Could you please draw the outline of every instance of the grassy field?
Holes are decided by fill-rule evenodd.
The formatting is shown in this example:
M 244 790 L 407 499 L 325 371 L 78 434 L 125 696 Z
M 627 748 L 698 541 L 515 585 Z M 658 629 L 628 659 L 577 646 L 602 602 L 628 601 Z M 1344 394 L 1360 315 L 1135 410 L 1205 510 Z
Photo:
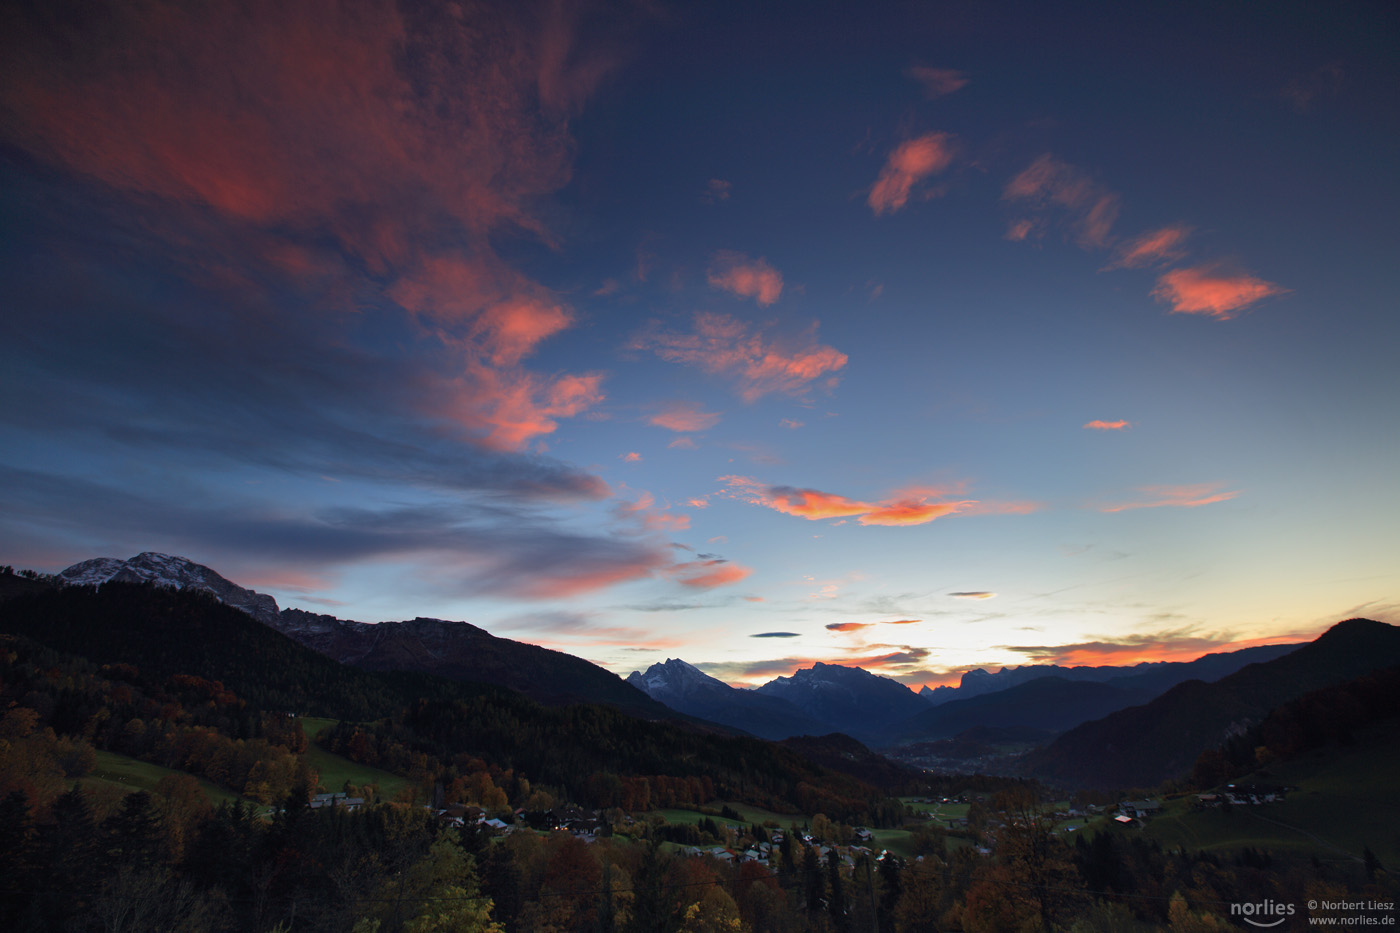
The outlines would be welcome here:
M 82 782 L 117 787 L 124 793 L 131 793 L 138 790 L 153 792 L 161 779 L 168 775 L 179 775 L 184 773 L 108 751 L 97 750 L 95 769 Z M 232 802 L 238 799 L 238 794 L 203 779 L 197 779 L 201 789 L 215 806 L 222 802 Z
M 649 811 L 646 815 L 660 814 L 670 823 L 696 823 L 708 817 L 718 823 L 734 825 L 740 822 L 746 827 L 750 824 L 756 823 L 762 825 L 766 822 L 773 822 L 786 831 L 793 822 L 800 824 L 810 822 L 810 816 L 777 813 L 745 804 L 722 801 L 707 805 L 707 809 L 718 810 L 726 806 L 741 815 L 741 820 L 737 821 L 732 818 L 700 813 L 693 810 L 674 808 L 662 808 Z
M 373 767 L 359 764 L 329 752 L 315 743 L 315 737 L 323 730 L 337 721 L 329 719 L 303 717 L 301 723 L 309 741 L 305 757 L 318 774 L 321 783 L 327 792 L 340 792 L 347 780 L 356 785 L 374 783 L 378 785 L 380 800 L 392 800 L 407 784 L 406 779 Z

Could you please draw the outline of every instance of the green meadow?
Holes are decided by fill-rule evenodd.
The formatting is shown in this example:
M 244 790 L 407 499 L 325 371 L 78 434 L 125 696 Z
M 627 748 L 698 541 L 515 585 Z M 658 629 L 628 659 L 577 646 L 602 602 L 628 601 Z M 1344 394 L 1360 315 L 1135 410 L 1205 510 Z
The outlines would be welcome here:
M 170 775 L 182 775 L 186 773 L 142 761 L 113 752 L 97 750 L 94 770 L 82 780 L 84 784 L 107 785 L 118 788 L 125 794 L 141 790 L 153 792 L 161 779 Z M 223 802 L 233 802 L 240 797 L 230 790 L 198 777 L 199 786 L 211 803 L 217 805 Z
M 308 739 L 308 744 L 305 758 L 318 773 L 320 783 L 327 792 L 340 792 L 347 781 L 358 786 L 374 783 L 379 787 L 378 800 L 392 800 L 409 783 L 403 778 L 371 766 L 359 764 L 341 756 L 331 753 L 316 743 L 315 738 L 326 728 L 336 723 L 333 719 L 303 717 L 300 721 Z

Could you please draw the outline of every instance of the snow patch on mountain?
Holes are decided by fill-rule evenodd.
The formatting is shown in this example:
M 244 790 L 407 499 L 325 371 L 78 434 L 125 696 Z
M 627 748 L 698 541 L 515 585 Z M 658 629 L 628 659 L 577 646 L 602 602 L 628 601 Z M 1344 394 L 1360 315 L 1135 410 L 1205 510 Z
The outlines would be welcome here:
M 101 585 L 111 582 L 127 582 L 146 583 L 183 589 L 189 587 L 208 592 L 225 604 L 243 611 L 265 623 L 272 624 L 277 620 L 279 611 L 276 601 L 271 596 L 238 586 L 211 569 L 182 557 L 155 552 L 144 552 L 126 560 L 111 558 L 95 558 L 70 566 L 57 575 L 67 585 Z

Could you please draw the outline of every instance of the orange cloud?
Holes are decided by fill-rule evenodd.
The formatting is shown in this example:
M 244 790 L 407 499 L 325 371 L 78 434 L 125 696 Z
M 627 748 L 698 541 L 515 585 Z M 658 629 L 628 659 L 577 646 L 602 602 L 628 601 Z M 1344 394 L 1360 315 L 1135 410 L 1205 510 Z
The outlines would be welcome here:
M 965 599 L 982 600 L 991 599 L 997 596 L 996 592 L 986 591 L 958 591 L 949 593 L 948 595 L 955 598 Z
M 787 487 L 768 487 L 761 504 L 780 512 L 813 520 L 861 515 L 871 511 L 875 506 L 837 495 L 825 493 L 816 490 Z
M 878 526 L 921 525 L 953 513 L 978 511 L 984 514 L 1033 511 L 1037 506 L 1032 503 L 982 503 L 975 500 L 953 500 L 945 498 L 953 491 L 934 488 L 914 488 L 902 491 L 875 504 L 813 489 L 784 486 L 767 486 L 749 477 L 730 475 L 719 478 L 733 494 L 746 501 L 786 514 L 813 520 L 855 518 L 859 524 Z
M 1274 644 L 1290 644 L 1310 640 L 1313 636 L 1294 633 L 1240 640 L 1229 634 L 1198 635 L 1187 630 L 1137 634 L 1117 638 L 1107 637 L 1080 643 L 1051 646 L 1003 646 L 1010 650 L 1026 654 L 1033 663 L 1067 666 L 1122 666 L 1148 662 L 1192 661 L 1207 654 L 1235 651 L 1250 647 Z
M 924 66 L 913 66 L 906 70 L 906 75 L 917 82 L 923 87 L 925 95 L 930 99 L 936 99 L 953 93 L 970 83 L 965 73 L 956 70 L 935 68 Z
M 898 620 L 888 620 L 885 624 L 899 625 L 912 624 L 916 624 L 923 620 L 911 619 L 902 619 Z
M 1186 255 L 1182 245 L 1191 233 L 1191 228 L 1183 225 L 1175 225 L 1146 233 L 1122 245 L 1115 253 L 1115 258 L 1105 269 L 1138 268 L 1177 260 Z
M 941 172 L 951 164 L 954 156 L 953 136 L 946 133 L 930 133 L 900 144 L 890 155 L 868 196 L 868 204 L 877 215 L 902 209 L 907 203 L 916 184 L 927 176 Z
M 630 346 L 635 349 L 649 349 L 667 361 L 696 365 L 708 372 L 733 375 L 738 378 L 740 396 L 749 403 L 771 392 L 800 396 L 817 380 L 835 373 L 846 365 L 848 357 L 834 348 L 816 343 L 815 324 L 801 337 L 785 341 L 771 338 L 758 329 L 730 316 L 708 312 L 696 314 L 694 333 L 653 332 L 637 337 Z
M 1173 313 L 1205 314 L 1221 320 L 1228 320 L 1238 311 L 1265 298 L 1287 292 L 1285 288 L 1244 273 L 1231 273 L 1223 271 L 1217 266 L 1200 266 L 1173 270 L 1161 276 L 1152 294 L 1157 299 L 1171 304 Z
M 760 305 L 771 305 L 777 301 L 783 289 L 783 278 L 780 272 L 774 268 L 764 259 L 751 260 L 741 254 L 725 251 L 718 253 L 707 275 L 709 286 L 727 291 L 737 296 L 755 298 Z
M 921 525 L 969 507 L 975 503 L 971 500 L 935 502 L 929 502 L 925 497 L 911 496 L 887 502 L 857 519 L 859 523 L 865 525 L 895 526 L 902 525 Z
M 872 623 L 866 623 L 847 622 L 843 623 L 834 623 L 828 624 L 824 627 L 829 631 L 844 632 L 858 631 L 870 627 Z
M 741 581 L 751 575 L 752 569 L 717 559 L 680 563 L 668 569 L 668 575 L 684 586 L 708 589 Z
M 1111 431 L 1124 430 L 1132 427 L 1132 423 L 1124 420 L 1112 421 L 1113 422 L 1095 419 L 1081 426 L 1086 429 L 1105 431 Z
M 697 432 L 707 430 L 717 424 L 721 417 L 720 413 L 704 412 L 697 403 L 683 402 L 676 402 L 668 405 L 665 409 L 649 418 L 649 423 L 678 432 Z
M 1141 490 L 1154 498 L 1145 501 L 1121 504 L 1102 508 L 1103 512 L 1117 512 L 1136 509 L 1164 507 L 1197 507 L 1229 500 L 1238 495 L 1240 491 L 1216 492 L 1222 484 L 1214 483 L 1181 486 L 1141 486 Z
M 1041 156 L 1006 185 L 1003 194 L 1005 200 L 1026 200 L 1040 207 L 1056 206 L 1070 213 L 1078 244 L 1086 248 L 1102 248 L 1108 244 L 1111 230 L 1119 211 L 1119 196 L 1094 181 L 1081 171 L 1046 154 Z M 1030 232 L 1028 227 L 1019 238 Z

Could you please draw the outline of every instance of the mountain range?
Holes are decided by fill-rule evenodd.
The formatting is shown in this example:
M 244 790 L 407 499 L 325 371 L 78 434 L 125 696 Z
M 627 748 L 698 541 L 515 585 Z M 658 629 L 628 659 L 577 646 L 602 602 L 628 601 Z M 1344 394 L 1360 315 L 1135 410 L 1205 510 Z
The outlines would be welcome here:
M 368 671 L 413 672 L 509 688 L 547 705 L 602 702 L 641 719 L 684 722 L 701 730 L 741 732 L 772 740 L 814 735 L 825 748 L 840 748 L 839 732 L 898 757 L 896 746 L 942 740 L 972 731 L 1060 735 L 1019 762 L 1022 772 L 1056 783 L 1102 786 L 1148 786 L 1189 770 L 1197 755 L 1261 719 L 1276 706 L 1306 692 L 1400 662 L 1400 628 L 1366 620 L 1348 620 L 1306 646 L 1278 645 L 1204 656 L 1196 661 L 1093 668 L 1038 666 L 967 672 L 958 687 L 916 693 L 902 684 L 858 668 L 819 663 L 751 690 L 731 687 L 681 659 L 669 659 L 624 679 L 572 655 L 498 637 L 470 623 L 433 619 L 367 624 L 294 609 L 281 610 L 270 596 L 238 586 L 207 567 L 179 557 L 148 552 L 127 560 L 100 558 L 76 564 L 57 575 L 60 582 L 82 586 L 129 582 L 203 591 L 328 658 Z
M 1095 721 L 1082 723 L 1043 747 L 1030 752 L 1021 764 L 1025 773 L 1057 783 L 1098 787 L 1149 787 L 1189 772 L 1199 755 L 1258 723 L 1273 709 L 1308 692 L 1358 678 L 1374 670 L 1400 664 L 1400 627 L 1366 619 L 1351 619 L 1336 624 L 1312 642 L 1273 660 L 1249 665 L 1211 684 L 1196 679 L 1179 684 L 1144 705 L 1123 709 Z
M 56 576 L 71 585 L 98 585 L 110 582 L 137 582 L 207 591 L 225 604 L 243 611 L 272 628 L 334 660 L 368 670 L 411 670 L 459 680 L 488 683 L 513 689 L 549 706 L 580 702 L 605 703 L 642 718 L 689 721 L 689 717 L 675 711 L 624 682 L 613 673 L 572 655 L 496 636 L 466 622 L 421 618 L 403 622 L 361 623 L 295 609 L 279 610 L 273 597 L 238 586 L 207 567 L 181 557 L 146 551 L 126 561 L 103 557 L 73 565 Z

